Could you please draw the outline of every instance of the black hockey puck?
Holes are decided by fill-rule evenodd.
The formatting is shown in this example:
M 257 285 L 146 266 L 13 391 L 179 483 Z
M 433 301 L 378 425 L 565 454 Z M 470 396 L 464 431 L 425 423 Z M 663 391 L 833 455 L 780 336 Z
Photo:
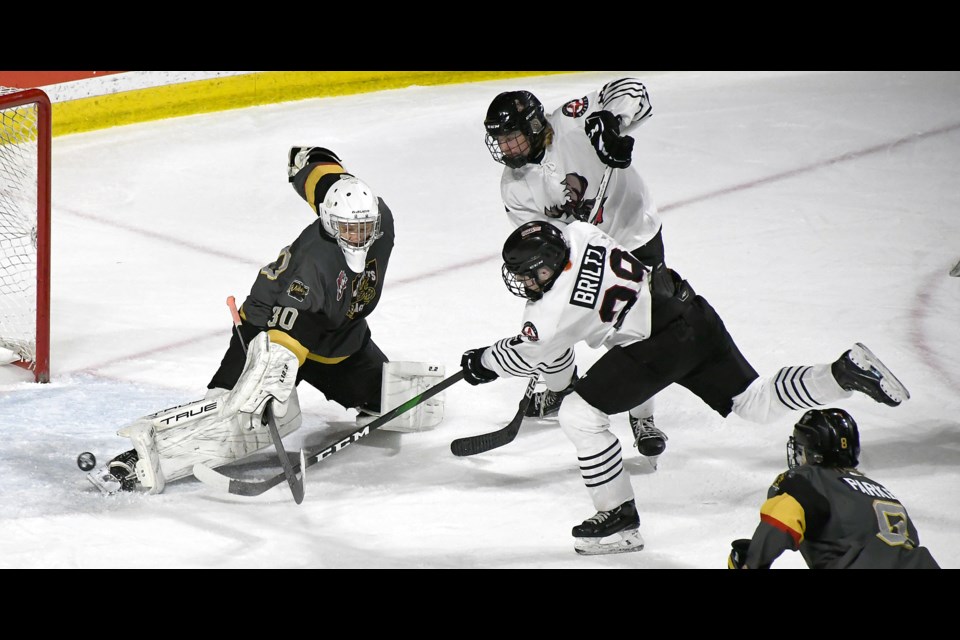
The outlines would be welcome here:
M 82 452 L 77 458 L 77 464 L 80 469 L 84 471 L 91 471 L 96 465 L 96 459 L 93 453 L 89 452 Z

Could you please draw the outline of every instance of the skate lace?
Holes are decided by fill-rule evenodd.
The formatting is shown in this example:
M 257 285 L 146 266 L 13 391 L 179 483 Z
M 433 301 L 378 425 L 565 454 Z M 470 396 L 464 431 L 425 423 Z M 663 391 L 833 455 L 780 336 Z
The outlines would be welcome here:
M 605 521 L 610 518 L 614 511 L 608 511 L 606 512 L 599 512 L 592 517 L 586 521 L 595 524 L 599 524 Z
M 638 419 L 631 415 L 629 420 L 635 439 L 635 444 L 643 437 L 649 437 L 653 436 L 660 437 L 666 440 L 666 435 L 655 426 L 654 416 L 650 416 L 642 419 Z

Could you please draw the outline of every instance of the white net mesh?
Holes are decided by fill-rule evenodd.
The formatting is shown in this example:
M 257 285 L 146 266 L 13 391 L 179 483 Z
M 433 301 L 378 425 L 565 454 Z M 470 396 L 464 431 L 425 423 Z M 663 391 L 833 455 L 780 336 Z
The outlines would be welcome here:
M 38 110 L 35 104 L 13 107 L 6 106 L 5 100 L 23 90 L 0 86 L 0 347 L 10 350 L 24 360 L 32 362 L 36 359 L 37 279 L 38 165 Z

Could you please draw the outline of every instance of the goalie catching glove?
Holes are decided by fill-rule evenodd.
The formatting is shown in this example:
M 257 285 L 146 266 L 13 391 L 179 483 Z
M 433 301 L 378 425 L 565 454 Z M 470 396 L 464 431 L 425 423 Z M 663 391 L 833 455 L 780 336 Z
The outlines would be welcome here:
M 288 182 L 292 183 L 297 173 L 310 163 L 327 162 L 342 164 L 342 162 L 336 154 L 328 149 L 321 147 L 304 147 L 292 147 L 289 152 L 288 157 Z

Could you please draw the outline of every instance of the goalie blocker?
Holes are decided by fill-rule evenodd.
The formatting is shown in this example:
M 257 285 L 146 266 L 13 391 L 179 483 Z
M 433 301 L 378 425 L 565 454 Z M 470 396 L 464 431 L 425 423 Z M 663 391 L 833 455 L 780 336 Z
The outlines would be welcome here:
M 243 371 L 232 391 L 212 390 L 205 398 L 147 415 L 120 429 L 117 434 L 131 439 L 136 454 L 133 466 L 138 487 L 152 494 L 162 493 L 167 483 L 192 475 L 194 465 L 201 464 L 215 468 L 237 461 L 274 444 L 261 416 L 267 400 L 274 397 L 273 409 L 279 434 L 284 437 L 301 427 L 302 417 L 295 385 L 297 366 L 296 356 L 282 345 L 271 343 L 266 331 L 251 341 Z M 384 364 L 384 380 L 381 391 L 383 407 L 387 410 L 399 405 L 443 378 L 444 367 L 433 363 L 390 362 Z M 402 415 L 383 428 L 401 431 L 416 431 L 434 427 L 442 420 L 443 402 L 440 395 Z M 103 493 L 110 494 L 122 490 L 124 482 L 111 471 L 111 461 L 108 465 L 87 474 L 87 479 Z M 117 457 L 124 458 L 132 452 Z

